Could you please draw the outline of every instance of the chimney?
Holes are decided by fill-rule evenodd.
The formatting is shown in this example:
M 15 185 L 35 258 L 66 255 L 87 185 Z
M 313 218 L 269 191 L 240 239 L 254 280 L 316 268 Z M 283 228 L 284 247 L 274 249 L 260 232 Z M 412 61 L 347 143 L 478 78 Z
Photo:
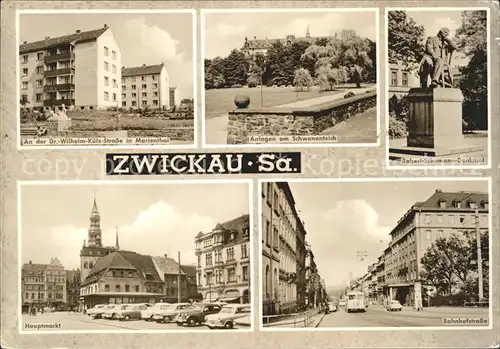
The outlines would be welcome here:
M 48 36 L 46 36 L 45 39 L 46 40 L 50 39 L 50 37 Z
M 104 28 L 107 29 L 108 27 L 108 25 L 106 24 L 104 24 Z
M 77 30 L 76 31 L 77 34 L 81 33 L 81 30 L 79 29 Z
M 435 192 L 438 193 L 442 193 L 442 189 L 436 189 Z
M 27 41 L 23 41 L 23 44 L 27 44 L 28 42 Z
M 164 256 L 167 260 L 168 257 L 167 253 L 166 255 L 165 253 Z
M 144 67 L 147 65 L 145 64 L 141 65 Z

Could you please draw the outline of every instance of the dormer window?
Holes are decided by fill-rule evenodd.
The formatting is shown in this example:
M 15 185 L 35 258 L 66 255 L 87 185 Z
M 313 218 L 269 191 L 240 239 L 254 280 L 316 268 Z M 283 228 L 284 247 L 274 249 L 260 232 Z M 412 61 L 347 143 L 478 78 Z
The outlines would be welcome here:
M 486 201 L 482 201 L 481 204 L 482 208 L 486 210 L 490 209 L 489 208 L 489 203 Z
M 474 209 L 478 208 L 477 207 L 477 206 L 476 202 L 472 201 L 470 201 L 468 202 L 469 208 Z
M 230 236 L 229 240 L 231 241 L 234 240 L 234 233 L 231 233 Z
M 453 207 L 456 208 L 461 208 L 461 202 L 457 200 L 454 200 L 453 203 Z
M 446 200 L 440 199 L 438 202 L 439 207 L 444 209 L 445 207 L 446 209 Z

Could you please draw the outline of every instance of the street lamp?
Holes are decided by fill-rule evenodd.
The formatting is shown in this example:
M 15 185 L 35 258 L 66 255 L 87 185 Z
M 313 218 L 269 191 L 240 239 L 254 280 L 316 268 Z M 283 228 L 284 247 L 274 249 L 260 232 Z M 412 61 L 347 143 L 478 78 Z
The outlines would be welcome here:
M 478 299 L 480 303 L 484 298 L 483 290 L 483 277 L 482 260 L 481 241 L 481 237 L 479 221 L 479 214 L 477 206 L 475 208 L 475 223 L 476 237 L 478 268 Z

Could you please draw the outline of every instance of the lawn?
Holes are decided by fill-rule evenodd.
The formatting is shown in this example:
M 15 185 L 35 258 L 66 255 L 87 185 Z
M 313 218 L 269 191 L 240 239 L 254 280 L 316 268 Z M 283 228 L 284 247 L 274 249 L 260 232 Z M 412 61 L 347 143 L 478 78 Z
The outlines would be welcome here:
M 229 111 L 235 109 L 234 100 L 234 96 L 241 94 L 246 95 L 250 97 L 250 103 L 249 108 L 256 107 L 270 107 L 323 96 L 338 93 L 338 91 L 333 91 L 319 92 L 319 89 L 313 88 L 309 91 L 299 92 L 297 93 L 294 88 L 288 87 L 279 87 L 275 88 L 269 87 L 263 87 L 263 103 L 261 104 L 261 88 L 239 88 L 213 89 L 205 91 L 205 118 L 212 118 L 228 112 Z
M 322 134 L 329 135 L 337 135 L 339 143 L 377 143 L 377 108 L 370 108 L 364 112 L 353 116 L 347 120 L 339 123 L 336 125 L 322 132 Z

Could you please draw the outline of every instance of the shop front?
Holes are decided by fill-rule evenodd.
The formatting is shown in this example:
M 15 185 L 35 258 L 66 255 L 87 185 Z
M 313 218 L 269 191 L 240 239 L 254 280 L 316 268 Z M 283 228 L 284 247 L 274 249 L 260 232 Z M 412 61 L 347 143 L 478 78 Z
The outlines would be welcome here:
M 144 303 L 148 303 L 153 304 L 161 301 L 164 295 L 156 293 L 136 293 L 128 292 L 116 293 L 105 292 L 101 293 L 97 293 L 86 295 L 79 299 L 83 299 L 84 308 L 88 309 L 92 308 L 99 304 L 127 304 Z

